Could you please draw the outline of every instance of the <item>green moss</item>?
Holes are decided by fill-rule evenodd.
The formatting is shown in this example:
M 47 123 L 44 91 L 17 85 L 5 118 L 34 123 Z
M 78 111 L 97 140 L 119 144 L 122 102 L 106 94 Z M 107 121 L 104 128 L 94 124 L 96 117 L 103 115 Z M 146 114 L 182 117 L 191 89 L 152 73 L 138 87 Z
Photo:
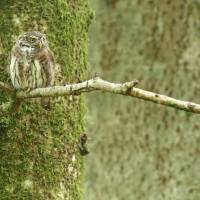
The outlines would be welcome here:
M 51 112 L 47 112 L 42 109 L 37 101 L 26 101 L 22 106 L 18 114 L 14 117 L 5 115 L 1 113 L 0 126 L 1 135 L 0 140 L 0 155 L 1 159 L 0 166 L 0 199 L 7 199 L 81 199 L 82 193 L 82 180 L 83 162 L 77 151 L 76 142 L 80 134 L 84 129 L 84 123 L 83 119 L 85 111 L 83 98 L 71 102 L 68 98 L 56 98 L 51 100 L 53 105 Z M 62 0 L 51 1 L 43 0 L 34 0 L 25 1 L 19 0 L 14 3 L 10 1 L 0 1 L 0 44 L 1 50 L 0 69 L 0 81 L 10 81 L 5 68 L 9 65 L 9 54 L 17 36 L 22 32 L 30 30 L 38 30 L 46 34 L 50 44 L 50 47 L 54 53 L 59 71 L 57 74 L 57 84 L 62 84 L 65 82 L 76 82 L 85 77 L 87 69 L 87 37 L 88 27 L 93 16 L 88 6 L 87 0 L 68 1 Z M 10 99 L 4 93 L 0 93 L 0 102 L 7 101 Z M 75 155 L 75 161 L 71 160 Z

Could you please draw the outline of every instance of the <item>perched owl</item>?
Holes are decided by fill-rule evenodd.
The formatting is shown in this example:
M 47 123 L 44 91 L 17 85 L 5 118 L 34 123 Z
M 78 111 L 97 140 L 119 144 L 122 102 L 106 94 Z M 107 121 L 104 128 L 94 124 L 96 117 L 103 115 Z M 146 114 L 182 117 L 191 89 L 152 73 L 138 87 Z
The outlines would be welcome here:
M 18 90 L 22 89 L 23 90 L 28 90 L 32 89 L 37 88 L 52 86 L 54 81 L 54 68 L 55 64 L 53 55 L 49 48 L 48 43 L 45 36 L 39 32 L 35 31 L 30 32 L 26 32 L 20 35 L 17 40 L 16 43 L 12 49 L 11 54 L 11 61 L 9 70 L 12 83 L 14 87 Z M 42 103 L 47 109 L 49 105 L 49 98 L 42 98 Z

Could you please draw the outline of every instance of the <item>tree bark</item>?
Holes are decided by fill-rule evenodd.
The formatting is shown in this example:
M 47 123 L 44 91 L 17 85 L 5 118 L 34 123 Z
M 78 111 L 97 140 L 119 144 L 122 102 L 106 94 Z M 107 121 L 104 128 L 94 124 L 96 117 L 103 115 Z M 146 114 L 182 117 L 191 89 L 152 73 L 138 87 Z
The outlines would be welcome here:
M 51 98 L 52 107 L 50 112 L 43 110 L 37 100 L 33 100 L 27 99 L 15 116 L 3 113 L 0 113 L 0 199 L 14 199 L 18 200 L 27 199 L 35 199 L 39 200 L 48 199 L 74 199 L 78 200 L 82 198 L 83 159 L 78 150 L 77 143 L 81 134 L 84 130 L 84 124 L 83 119 L 85 111 L 84 99 L 81 96 L 73 101 L 68 97 Z M 37 30 L 46 34 L 50 47 L 54 53 L 56 62 L 57 73 L 56 74 L 56 84 L 73 83 L 85 78 L 87 67 L 87 34 L 89 25 L 92 17 L 92 13 L 89 8 L 87 0 L 80 0 L 76 1 L 66 0 L 44 1 L 46 0 L 33 0 L 25 1 L 19 0 L 17 1 L 0 1 L 0 80 L 4 82 L 10 82 L 5 66 L 9 66 L 9 54 L 17 36 L 23 32 L 33 30 Z M 0 91 L 0 98 L 1 102 L 10 100 L 8 96 L 5 92 Z

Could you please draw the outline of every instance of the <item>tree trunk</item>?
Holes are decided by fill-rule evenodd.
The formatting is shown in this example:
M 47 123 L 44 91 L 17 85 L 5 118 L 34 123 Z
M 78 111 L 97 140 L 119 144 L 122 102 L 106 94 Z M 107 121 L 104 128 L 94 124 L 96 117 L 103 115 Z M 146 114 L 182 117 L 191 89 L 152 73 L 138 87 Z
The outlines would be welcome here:
M 88 159 L 88 187 L 86 195 L 88 200 L 115 200 L 147 200 L 159 199 L 166 200 L 171 199 L 180 200 L 187 200 L 200 199 L 199 183 L 200 179 L 199 169 L 200 165 L 200 151 L 199 116 L 153 104 L 135 99 L 113 96 L 109 94 L 99 95 L 92 93 L 88 102 L 94 102 L 90 106 L 89 120 L 92 142 L 90 149 L 91 153 Z M 98 75 L 110 81 L 117 82 L 129 81 L 135 79 L 141 80 L 137 87 L 182 99 L 200 102 L 199 82 L 200 66 L 200 46 L 199 41 L 200 5 L 199 1 L 179 0 L 174 1 L 166 0 L 141 1 L 137 0 L 91 0 L 96 12 L 96 22 L 91 29 L 91 65 Z
M 82 182 L 83 160 L 77 148 L 77 142 L 81 133 L 84 131 L 84 124 L 83 119 L 85 111 L 84 101 L 82 97 L 72 98 L 59 98 L 50 99 L 52 106 L 51 111 L 44 110 L 36 100 L 26 100 L 21 107 L 19 112 L 14 116 L 7 113 L 1 113 L 0 120 L 0 199 L 38 199 L 65 199 L 74 200 L 82 199 Z M 37 30 L 46 34 L 51 49 L 54 53 L 56 62 L 57 73 L 56 74 L 56 84 L 60 84 L 76 82 L 85 78 L 87 67 L 87 37 L 88 27 L 92 17 L 87 0 L 80 0 L 76 1 L 66 0 L 45 1 L 47 0 L 11 1 L 0 1 L 0 81 L 11 82 L 7 73 L 7 67 L 9 64 L 9 54 L 17 36 L 23 32 L 31 30 Z M 6 93 L 0 92 L 0 99 L 1 103 L 11 100 Z

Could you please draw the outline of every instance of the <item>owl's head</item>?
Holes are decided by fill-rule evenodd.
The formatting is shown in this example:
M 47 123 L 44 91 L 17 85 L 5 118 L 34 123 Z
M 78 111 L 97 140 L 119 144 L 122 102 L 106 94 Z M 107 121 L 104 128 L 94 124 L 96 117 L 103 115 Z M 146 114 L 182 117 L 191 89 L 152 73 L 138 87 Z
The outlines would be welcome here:
M 37 31 L 29 31 L 31 32 L 26 32 L 22 34 L 18 37 L 17 44 L 23 54 L 29 55 L 33 55 L 38 52 L 44 48 L 48 48 L 48 43 L 46 39 L 45 35 Z

